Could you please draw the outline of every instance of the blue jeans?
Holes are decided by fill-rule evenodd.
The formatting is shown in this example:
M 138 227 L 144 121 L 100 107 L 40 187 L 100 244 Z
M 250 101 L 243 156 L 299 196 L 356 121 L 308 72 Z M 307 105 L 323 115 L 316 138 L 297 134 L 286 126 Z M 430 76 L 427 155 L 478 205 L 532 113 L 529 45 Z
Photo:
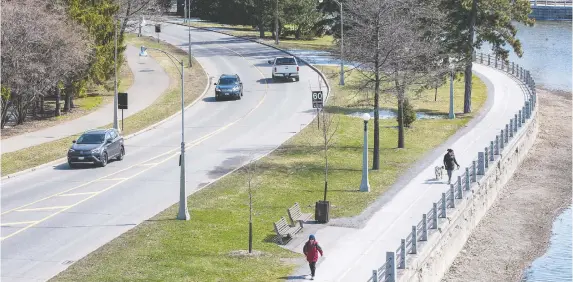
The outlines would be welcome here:
M 451 170 L 447 170 L 448 178 L 448 182 L 451 182 L 452 172 L 453 174 L 453 169 Z

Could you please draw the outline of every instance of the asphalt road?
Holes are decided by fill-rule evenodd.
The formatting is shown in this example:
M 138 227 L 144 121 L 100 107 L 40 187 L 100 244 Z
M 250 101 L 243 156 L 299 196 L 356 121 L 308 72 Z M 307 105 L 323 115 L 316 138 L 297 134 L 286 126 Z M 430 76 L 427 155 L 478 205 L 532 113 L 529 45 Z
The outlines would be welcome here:
M 124 160 L 109 163 L 106 168 L 88 168 L 72 170 L 65 164 L 45 168 L 3 181 L 1 195 L 1 281 L 45 281 L 67 268 L 72 263 L 178 201 L 179 181 L 180 115 L 160 126 L 126 141 L 126 156 Z M 319 75 L 307 66 L 301 66 L 301 82 L 273 83 L 270 79 L 270 67 L 265 61 L 282 53 L 271 48 L 208 31 L 192 30 L 193 54 L 210 76 L 215 78 L 224 73 L 239 73 L 245 88 L 243 100 L 215 102 L 212 83 L 207 95 L 185 112 L 187 152 L 186 158 L 187 176 L 187 193 L 190 194 L 255 157 L 265 154 L 291 137 L 313 119 L 310 88 L 318 89 Z M 161 39 L 187 50 L 187 30 L 182 26 L 162 24 Z M 186 85 L 203 89 L 205 85 Z

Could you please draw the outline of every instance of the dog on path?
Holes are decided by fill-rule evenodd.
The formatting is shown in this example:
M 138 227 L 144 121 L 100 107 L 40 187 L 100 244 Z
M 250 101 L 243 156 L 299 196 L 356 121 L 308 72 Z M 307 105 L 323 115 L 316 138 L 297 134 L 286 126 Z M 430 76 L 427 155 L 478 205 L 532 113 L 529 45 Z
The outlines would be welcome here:
M 441 180 L 443 176 L 443 174 L 444 166 L 436 166 L 435 169 L 435 179 L 437 180 Z

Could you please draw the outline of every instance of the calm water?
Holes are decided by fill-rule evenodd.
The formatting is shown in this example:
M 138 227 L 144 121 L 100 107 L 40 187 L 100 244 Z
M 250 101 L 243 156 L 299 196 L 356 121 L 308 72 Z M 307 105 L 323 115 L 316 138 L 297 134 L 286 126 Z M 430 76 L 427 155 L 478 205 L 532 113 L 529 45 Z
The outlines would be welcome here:
M 518 29 L 517 36 L 520 39 L 524 53 L 522 57 L 519 58 L 512 52 L 509 59 L 531 71 L 537 85 L 549 89 L 560 90 L 571 92 L 572 84 L 572 22 L 565 22 L 538 21 L 533 27 L 529 27 L 519 24 L 517 25 Z M 485 52 L 491 48 L 484 44 L 481 49 Z
M 568 208 L 555 221 L 553 226 L 552 233 L 551 244 L 546 254 L 535 260 L 525 273 L 522 281 L 527 282 L 561 282 L 573 280 L 572 269 L 573 260 L 572 259 L 572 235 L 571 231 L 573 227 L 572 222 L 572 209 Z

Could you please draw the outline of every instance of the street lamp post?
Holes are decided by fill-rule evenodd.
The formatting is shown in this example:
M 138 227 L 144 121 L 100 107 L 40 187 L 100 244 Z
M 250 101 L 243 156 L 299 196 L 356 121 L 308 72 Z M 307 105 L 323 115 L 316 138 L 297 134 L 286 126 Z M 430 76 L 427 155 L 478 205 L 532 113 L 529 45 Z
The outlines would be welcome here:
M 340 67 L 341 65 L 340 74 L 340 79 L 339 83 L 340 85 L 344 85 L 345 84 L 344 71 L 344 41 L 343 20 L 343 7 L 342 3 L 337 0 L 332 0 L 339 5 L 340 9 L 340 24 L 341 36 L 341 40 L 340 49 L 341 47 L 340 54 Z M 319 4 L 323 2 L 323 0 L 319 0 Z
M 453 119 L 455 118 L 454 107 L 454 95 L 453 82 L 455 66 L 452 60 L 450 60 L 449 69 L 450 67 L 450 96 L 449 115 L 449 119 Z
M 117 130 L 118 130 L 118 84 L 117 63 L 118 52 L 117 41 L 118 41 L 117 36 L 117 19 L 114 24 L 114 105 L 113 124 L 113 128 Z
M 278 5 L 278 0 L 276 0 L 275 3 L 276 3 L 275 12 L 275 44 L 278 45 L 279 43 L 279 31 L 278 22 L 279 24 L 278 18 L 278 14 L 279 10 Z
M 362 175 L 362 179 L 360 187 L 360 191 L 363 192 L 370 192 L 370 186 L 368 176 L 368 126 L 368 122 L 370 119 L 370 115 L 367 113 L 363 113 L 362 117 L 364 121 L 364 141 L 363 156 Z
M 191 69 L 192 65 L 192 61 L 191 42 L 191 35 L 190 16 L 190 6 L 191 0 L 187 0 L 189 1 L 189 4 L 187 10 L 188 15 L 187 13 L 188 22 L 187 20 L 188 30 L 188 56 L 189 66 Z
M 173 60 L 177 61 L 180 66 L 181 84 L 181 138 L 180 169 L 180 194 L 179 209 L 177 217 L 178 220 L 189 220 L 190 216 L 188 212 L 186 197 L 186 185 L 185 162 L 185 145 L 184 128 L 185 130 L 184 121 L 184 64 L 183 60 L 179 60 L 171 54 L 165 51 L 159 49 L 142 46 L 141 51 L 139 55 L 141 57 L 147 57 L 146 49 L 150 49 L 158 51 L 163 53 L 171 59 L 173 63 L 177 65 Z

